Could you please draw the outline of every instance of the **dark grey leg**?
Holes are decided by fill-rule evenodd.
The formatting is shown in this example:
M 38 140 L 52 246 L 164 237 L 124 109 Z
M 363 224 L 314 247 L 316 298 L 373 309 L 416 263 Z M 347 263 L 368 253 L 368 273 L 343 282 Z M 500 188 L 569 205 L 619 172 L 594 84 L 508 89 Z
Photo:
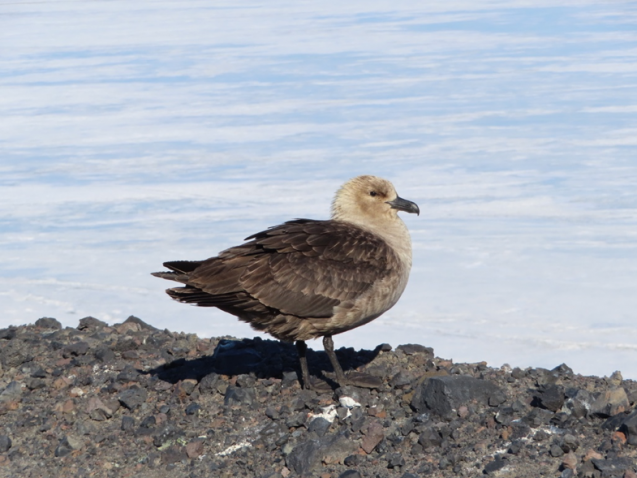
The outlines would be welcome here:
M 302 340 L 298 340 L 295 344 L 297 349 L 302 375 L 302 385 L 304 389 L 310 389 L 311 385 L 309 371 L 307 363 L 306 355 L 307 347 L 306 343 Z
M 334 345 L 332 337 L 330 335 L 326 335 L 323 339 L 324 348 L 329 358 L 334 370 L 338 384 L 342 386 L 347 383 L 344 373 L 339 363 L 334 350 Z

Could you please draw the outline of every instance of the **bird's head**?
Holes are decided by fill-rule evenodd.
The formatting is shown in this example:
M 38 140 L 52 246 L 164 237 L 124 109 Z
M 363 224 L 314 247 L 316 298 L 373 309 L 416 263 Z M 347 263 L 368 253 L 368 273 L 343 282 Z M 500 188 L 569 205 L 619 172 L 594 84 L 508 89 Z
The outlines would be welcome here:
M 391 182 L 379 177 L 368 175 L 362 175 L 354 178 L 345 183 L 337 192 L 332 204 L 332 219 L 358 224 L 373 223 L 396 219 L 398 211 L 402 211 L 419 214 L 419 207 L 413 202 L 400 198 Z

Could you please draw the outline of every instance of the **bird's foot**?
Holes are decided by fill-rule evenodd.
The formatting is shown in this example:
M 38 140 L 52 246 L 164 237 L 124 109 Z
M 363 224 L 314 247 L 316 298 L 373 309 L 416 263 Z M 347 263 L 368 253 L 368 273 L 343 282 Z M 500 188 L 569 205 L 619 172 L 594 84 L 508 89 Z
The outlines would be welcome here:
M 334 388 L 330 383 L 317 377 L 309 377 L 309 383 L 304 384 L 303 388 L 305 389 L 314 391 L 320 394 L 322 393 L 333 392 Z

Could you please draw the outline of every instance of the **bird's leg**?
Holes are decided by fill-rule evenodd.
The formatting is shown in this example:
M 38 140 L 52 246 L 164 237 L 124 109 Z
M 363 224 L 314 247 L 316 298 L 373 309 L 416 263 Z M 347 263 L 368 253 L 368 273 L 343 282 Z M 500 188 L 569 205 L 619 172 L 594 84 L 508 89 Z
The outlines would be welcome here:
M 344 373 L 342 369 L 334 351 L 334 345 L 333 340 L 331 335 L 326 335 L 323 339 L 323 345 L 326 352 L 334 370 L 338 384 L 342 386 L 347 383 Z
M 310 389 L 311 385 L 309 371 L 306 356 L 307 346 L 304 340 L 297 340 L 295 344 L 296 346 L 300 364 L 302 376 L 302 384 L 304 389 Z

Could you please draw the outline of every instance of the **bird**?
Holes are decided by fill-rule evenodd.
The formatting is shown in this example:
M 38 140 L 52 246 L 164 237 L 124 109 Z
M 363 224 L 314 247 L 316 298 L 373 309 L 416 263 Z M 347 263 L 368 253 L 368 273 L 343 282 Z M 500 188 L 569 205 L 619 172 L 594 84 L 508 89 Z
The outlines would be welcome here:
M 249 236 L 244 243 L 224 250 L 214 257 L 197 261 L 170 261 L 163 264 L 169 271 L 151 273 L 157 277 L 178 282 L 182 286 L 166 289 L 167 295 L 180 302 L 205 307 L 215 307 L 282 341 L 295 343 L 298 354 L 303 388 L 313 389 L 306 358 L 307 340 L 323 337 L 323 346 L 333 368 L 338 386 L 354 384 L 343 371 L 334 351 L 333 335 L 359 327 L 377 318 L 396 304 L 406 287 L 412 263 L 411 239 L 406 225 L 398 215 L 399 211 L 420 215 L 417 203 L 399 197 L 391 182 L 378 176 L 362 175 L 348 180 L 337 191 L 331 205 L 331 218 L 327 220 L 294 219 Z

